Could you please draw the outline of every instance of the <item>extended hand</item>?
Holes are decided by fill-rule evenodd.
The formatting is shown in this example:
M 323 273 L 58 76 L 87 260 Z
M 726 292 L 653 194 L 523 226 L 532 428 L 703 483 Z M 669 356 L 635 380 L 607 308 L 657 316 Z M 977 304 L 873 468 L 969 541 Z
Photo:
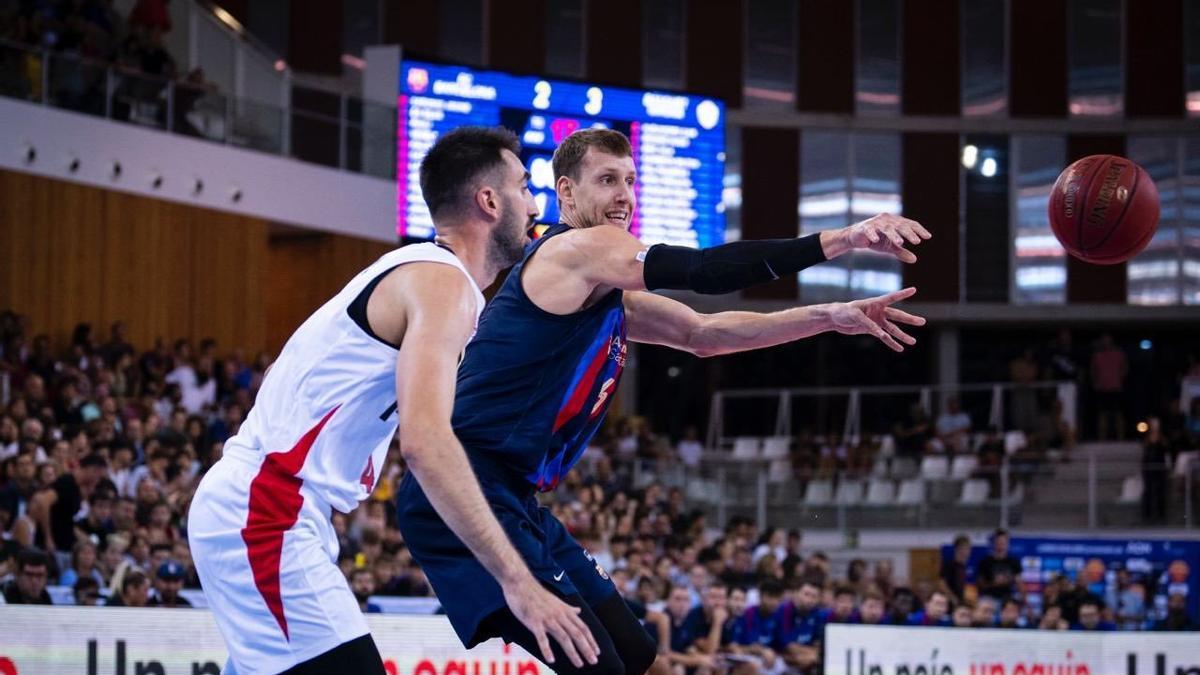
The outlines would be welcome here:
M 914 295 L 916 290 L 913 286 L 886 295 L 845 303 L 833 303 L 831 311 L 831 319 L 834 329 L 839 333 L 848 335 L 863 334 L 872 334 L 894 351 L 901 352 L 905 348 L 900 344 L 913 345 L 917 341 L 898 327 L 895 322 L 916 326 L 925 325 L 925 319 L 890 306 Z
M 920 244 L 922 240 L 931 238 L 931 233 L 918 222 L 892 214 L 884 213 L 844 228 L 846 244 L 853 249 L 867 249 L 893 256 L 905 263 L 913 263 L 918 259 L 912 252 L 904 248 L 905 242 L 915 245 Z
M 553 636 L 576 668 L 582 668 L 585 660 L 589 664 L 596 664 L 599 648 L 590 630 L 579 616 L 580 609 L 566 603 L 544 588 L 531 576 L 525 583 L 514 584 L 503 589 L 508 606 L 514 615 L 535 637 L 543 659 L 548 664 L 553 664 L 554 660 L 548 636 Z

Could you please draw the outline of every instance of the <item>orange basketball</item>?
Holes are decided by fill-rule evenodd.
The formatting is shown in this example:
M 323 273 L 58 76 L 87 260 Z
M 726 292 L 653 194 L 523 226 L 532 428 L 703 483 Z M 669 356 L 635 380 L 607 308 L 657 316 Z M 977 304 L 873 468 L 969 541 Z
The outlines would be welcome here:
M 1111 155 L 1092 155 L 1078 160 L 1065 169 L 1056 180 L 1048 205 L 1049 219 L 1054 234 L 1068 252 L 1079 259 L 1096 264 L 1114 264 L 1126 261 L 1142 251 L 1150 242 L 1156 230 L 1160 212 L 1158 191 L 1148 173 L 1140 166 L 1127 158 Z

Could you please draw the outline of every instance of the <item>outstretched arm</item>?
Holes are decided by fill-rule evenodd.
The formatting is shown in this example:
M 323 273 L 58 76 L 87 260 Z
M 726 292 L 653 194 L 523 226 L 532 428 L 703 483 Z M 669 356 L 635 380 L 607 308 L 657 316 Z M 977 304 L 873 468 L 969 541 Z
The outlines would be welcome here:
M 575 608 L 561 601 L 537 582 L 504 532 L 483 495 L 464 450 L 452 430 L 451 421 L 459 356 L 471 336 L 475 323 L 474 299 L 464 275 L 448 265 L 413 263 L 386 277 L 377 289 L 403 313 L 405 326 L 397 360 L 396 385 L 401 451 L 409 467 L 439 515 L 501 585 L 511 611 L 536 637 L 546 663 L 554 662 L 547 635 L 556 639 L 577 669 L 585 661 L 596 663 L 597 644 Z
M 744 351 L 786 343 L 828 331 L 835 331 L 844 334 L 871 334 L 895 351 L 903 351 L 903 345 L 915 345 L 915 339 L 903 331 L 896 323 L 918 326 L 925 324 L 924 319 L 890 305 L 915 295 L 915 288 L 908 288 L 882 296 L 845 303 L 833 303 L 801 307 L 770 313 L 734 311 L 701 315 L 680 302 L 650 293 L 626 293 L 624 297 L 629 337 L 633 341 L 668 346 L 703 357 Z
M 917 222 L 889 214 L 882 214 L 856 224 L 795 239 L 745 240 L 699 250 L 685 247 L 661 245 L 646 247 L 633 235 L 617 227 L 602 225 L 568 232 L 546 242 L 524 269 L 522 281 L 525 291 L 540 308 L 556 313 L 574 312 L 596 288 L 618 288 L 628 291 L 666 289 L 687 290 L 709 294 L 724 294 L 792 274 L 855 249 L 872 250 L 893 256 L 905 263 L 915 262 L 916 256 L 903 245 L 917 244 L 932 235 Z

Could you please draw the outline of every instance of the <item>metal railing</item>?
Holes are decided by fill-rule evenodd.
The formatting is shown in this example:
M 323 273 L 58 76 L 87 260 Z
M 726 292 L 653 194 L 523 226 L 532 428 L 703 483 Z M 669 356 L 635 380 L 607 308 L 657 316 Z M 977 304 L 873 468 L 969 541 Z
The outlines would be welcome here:
M 926 529 L 1016 527 L 1065 530 L 1144 527 L 1195 528 L 1200 449 L 1177 460 L 1173 466 L 1143 467 L 1138 456 L 1116 459 L 1101 445 L 1088 445 L 1067 462 L 1062 454 L 1039 456 L 1020 449 L 1004 451 L 1002 439 L 995 439 L 1002 453 L 990 465 L 977 453 L 962 454 L 968 463 L 941 455 L 918 459 L 876 457 L 869 468 L 820 468 L 820 457 L 814 466 L 802 466 L 793 456 L 734 458 L 727 452 L 709 452 L 697 466 L 686 466 L 677 461 L 633 459 L 617 463 L 636 489 L 655 483 L 682 490 L 688 507 L 702 509 L 720 527 L 734 514 L 752 518 L 760 529 L 771 526 L 831 529 L 848 532 L 874 528 L 905 528 Z
M 1076 383 L 1067 381 L 1024 384 L 1005 382 L 970 384 L 784 388 L 722 390 L 714 394 L 711 403 L 707 436 L 707 448 L 728 448 L 736 436 L 792 436 L 794 428 L 808 428 L 822 433 L 840 428 L 843 438 L 854 439 L 870 433 L 879 434 L 889 432 L 914 403 L 919 404 L 931 422 L 936 418 L 933 396 L 937 393 L 942 401 L 951 396 L 958 396 L 962 408 L 975 420 L 986 419 L 988 428 L 1008 429 L 1027 428 L 1039 414 L 1046 412 L 1046 402 L 1057 400 L 1061 407 L 1061 418 L 1073 429 L 1079 429 L 1077 412 L 1078 390 Z M 754 428 L 743 428 L 730 433 L 726 419 L 727 407 L 740 403 L 744 405 L 738 418 L 750 420 Z M 796 401 L 804 401 L 809 404 L 797 409 Z M 864 429 L 864 416 L 869 421 Z
M 265 100 L 263 96 L 242 95 L 211 82 L 157 77 L 113 64 L 0 39 L 0 95 L 214 142 L 285 156 L 358 173 L 391 179 L 395 177 L 395 163 L 362 161 L 372 145 L 395 143 L 396 110 L 351 96 L 320 92 L 327 102 L 323 110 L 291 107 Z

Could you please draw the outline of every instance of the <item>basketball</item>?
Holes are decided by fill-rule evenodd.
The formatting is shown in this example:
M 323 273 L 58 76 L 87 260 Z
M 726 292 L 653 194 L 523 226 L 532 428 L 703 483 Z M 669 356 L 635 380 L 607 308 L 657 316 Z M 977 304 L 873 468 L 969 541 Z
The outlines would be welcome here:
M 1055 182 L 1048 205 L 1049 221 L 1057 239 L 1070 254 L 1084 261 L 1097 264 L 1115 264 L 1128 260 L 1140 252 L 1148 245 L 1156 230 L 1160 214 L 1159 195 L 1154 182 L 1143 168 L 1127 158 L 1111 155 L 1091 155 L 1074 162 L 1061 173 Z

